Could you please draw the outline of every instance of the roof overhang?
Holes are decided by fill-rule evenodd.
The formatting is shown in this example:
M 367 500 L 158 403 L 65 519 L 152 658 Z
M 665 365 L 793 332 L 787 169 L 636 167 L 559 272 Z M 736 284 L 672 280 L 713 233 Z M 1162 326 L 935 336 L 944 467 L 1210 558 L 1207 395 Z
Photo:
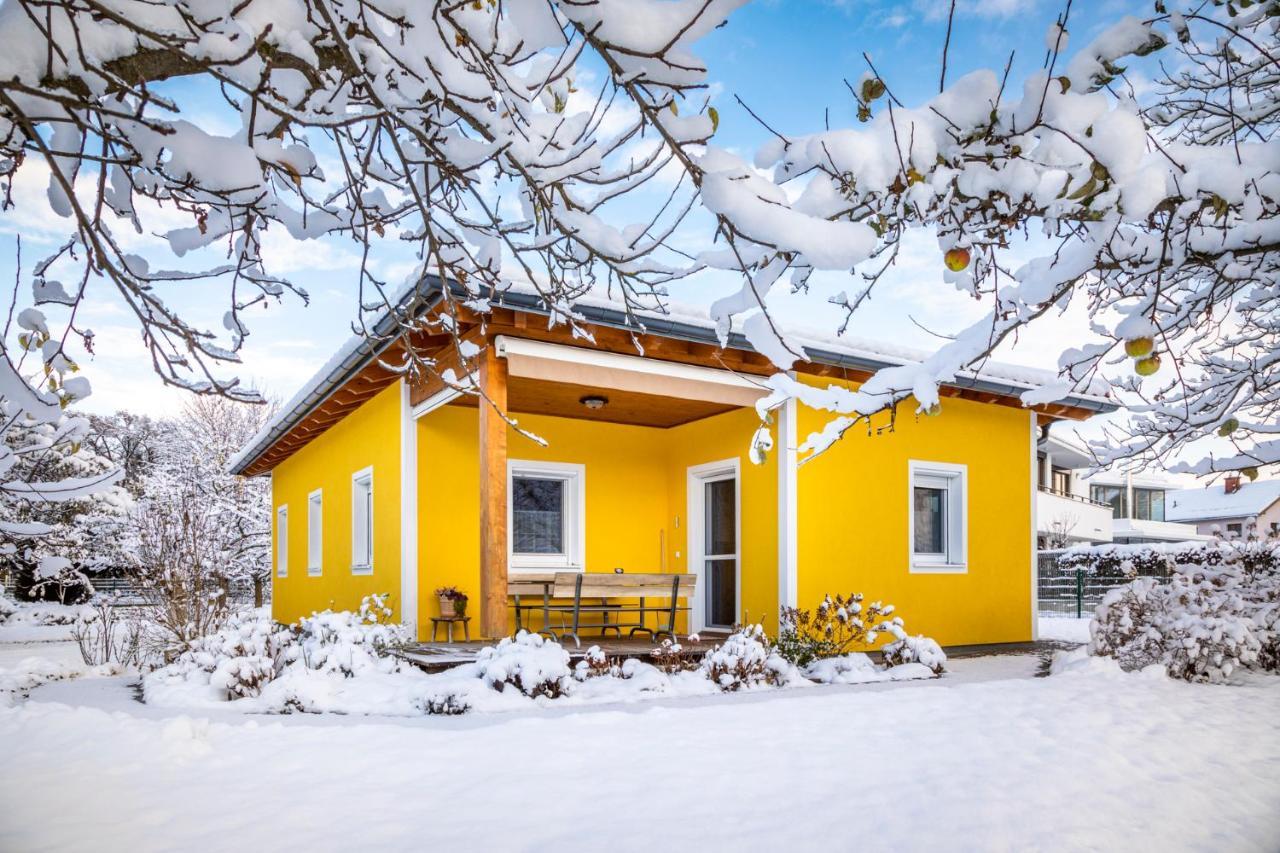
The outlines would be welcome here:
M 252 475 L 266 472 L 250 470 L 264 454 L 299 425 L 307 415 L 342 390 L 344 386 L 393 346 L 398 320 L 392 311 L 385 311 L 372 326 L 370 334 L 352 339 L 340 354 L 295 396 L 274 420 L 231 460 L 231 473 Z M 575 303 L 573 312 L 586 323 L 635 333 L 720 347 L 721 341 L 714 327 L 660 315 L 638 316 L 618 308 L 592 303 Z M 809 364 L 868 374 L 903 363 L 835 350 L 821 346 L 802 346 Z M 1033 386 L 965 373 L 944 385 L 954 388 L 1002 398 L 1016 398 Z M 488 302 L 494 308 L 506 308 L 519 313 L 549 317 L 553 314 L 536 291 L 508 290 L 493 295 Z M 441 279 L 429 274 L 400 298 L 401 306 L 416 296 L 419 316 L 437 307 L 444 297 Z M 1070 395 L 1054 406 L 1079 416 L 1114 411 L 1119 407 L 1109 400 L 1089 395 Z M 724 343 L 726 349 L 757 353 L 754 345 L 740 332 L 731 332 Z M 713 373 L 733 373 L 709 368 L 700 368 Z M 459 296 L 466 296 L 460 289 L 454 289 Z M 1054 407 L 1035 407 L 1047 411 Z

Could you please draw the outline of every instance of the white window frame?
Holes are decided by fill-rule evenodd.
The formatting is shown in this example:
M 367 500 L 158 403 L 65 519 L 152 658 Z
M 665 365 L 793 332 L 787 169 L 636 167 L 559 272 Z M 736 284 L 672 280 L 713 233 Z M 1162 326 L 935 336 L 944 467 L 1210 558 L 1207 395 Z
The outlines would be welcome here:
M 351 477 L 351 570 L 353 575 L 367 575 L 373 573 L 374 549 L 374 498 L 373 465 L 354 472 Z M 367 560 L 362 562 L 358 560 L 355 552 L 358 518 L 357 485 L 367 480 L 369 495 L 367 545 Z
M 552 568 L 570 571 L 583 571 L 585 558 L 586 507 L 585 466 L 581 464 L 522 460 L 508 460 L 507 493 L 508 566 L 511 571 L 538 571 Z M 562 539 L 566 553 L 553 555 L 541 554 L 518 554 L 514 550 L 513 501 L 514 492 L 513 483 L 518 475 L 542 479 L 556 479 L 564 481 L 564 526 Z
M 321 576 L 323 568 L 323 522 L 324 514 L 322 489 L 316 489 L 308 494 L 307 509 L 307 576 Z M 313 517 L 312 510 L 313 505 L 319 508 L 318 524 Z M 313 539 L 313 532 L 318 534 L 318 539 Z
M 288 571 L 288 503 L 278 506 L 276 512 L 276 576 L 282 578 L 287 577 Z
M 967 465 L 913 460 L 909 460 L 909 473 L 907 495 L 907 523 L 909 572 L 914 573 L 967 573 L 968 520 Z M 946 488 L 948 494 L 945 531 L 946 551 L 941 554 L 917 554 L 915 548 L 915 511 L 914 492 L 917 485 L 924 487 Z

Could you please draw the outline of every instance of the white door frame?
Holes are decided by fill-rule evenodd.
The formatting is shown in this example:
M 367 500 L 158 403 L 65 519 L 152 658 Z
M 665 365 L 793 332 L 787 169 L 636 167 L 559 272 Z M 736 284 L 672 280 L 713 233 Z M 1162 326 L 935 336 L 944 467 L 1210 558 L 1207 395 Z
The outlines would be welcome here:
M 712 558 L 733 558 L 735 565 L 735 620 L 741 615 L 741 483 L 739 458 L 727 459 L 688 467 L 687 479 L 688 499 L 687 503 L 689 571 L 697 576 L 697 591 L 691 612 L 691 630 L 698 631 L 706 628 L 706 606 L 709 589 L 706 565 L 704 525 L 705 511 L 704 498 L 705 494 L 704 485 L 708 482 L 733 478 L 735 483 L 734 498 L 735 553 L 731 555 L 711 555 Z

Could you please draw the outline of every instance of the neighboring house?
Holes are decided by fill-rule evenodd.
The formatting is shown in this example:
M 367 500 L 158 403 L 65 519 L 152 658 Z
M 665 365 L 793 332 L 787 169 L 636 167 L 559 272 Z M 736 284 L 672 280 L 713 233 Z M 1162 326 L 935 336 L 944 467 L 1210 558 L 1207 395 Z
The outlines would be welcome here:
M 1050 549 L 1082 544 L 1196 541 L 1208 538 L 1193 525 L 1181 523 L 1182 518 L 1170 518 L 1167 512 L 1168 495 L 1177 493 L 1171 481 L 1156 475 L 1103 472 L 1089 476 L 1087 472 L 1094 460 L 1087 450 L 1070 440 L 1048 431 L 1039 442 L 1039 489 L 1037 511 L 1037 532 L 1041 548 Z
M 493 298 L 485 320 L 454 302 L 464 346 L 441 334 L 418 342 L 437 351 L 438 370 L 475 383 L 520 429 L 435 377 L 413 382 L 384 368 L 380 338 L 354 337 L 232 462 L 235 473 L 272 476 L 276 562 L 272 609 L 281 622 L 327 607 L 353 608 L 369 593 L 390 593 L 396 616 L 425 638 L 437 587 L 454 584 L 469 595 L 478 633 L 492 638 L 512 631 L 506 580 L 525 571 L 691 572 L 699 578 L 687 630 L 727 628 L 742 620 L 762 621 L 774 631 L 779 604 L 814 606 L 827 593 L 858 591 L 894 604 L 910 629 L 951 645 L 1031 639 L 1035 620 L 1034 527 L 1036 442 L 1042 424 L 1115 409 L 1103 396 L 1077 395 L 1056 404 L 1024 408 L 1019 395 L 1054 375 L 991 364 L 944 387 L 941 416 L 916 416 L 908 399 L 891 425 L 888 412 L 856 425 L 825 454 L 798 468 L 796 446 L 829 423 L 832 414 L 789 402 L 771 413 L 774 445 L 761 465 L 747 460 L 765 377 L 777 371 L 736 332 L 723 350 L 706 315 L 629 315 L 605 300 L 583 298 L 574 307 L 594 345 L 562 324 L 548 329 L 547 310 L 533 291 L 514 288 Z M 919 359 L 916 354 L 801 337 L 809 361 L 796 364 L 796 376 L 808 385 L 853 388 L 877 369 Z M 419 311 L 440 311 L 439 281 L 418 285 Z M 385 342 L 395 326 L 386 314 L 372 328 Z
M 1280 537 L 1280 480 L 1245 482 L 1238 475 L 1224 477 L 1221 483 L 1216 483 L 1200 488 L 1178 490 L 1166 494 L 1166 518 L 1192 525 L 1203 535 L 1219 535 L 1229 538 L 1257 538 Z
M 1113 537 L 1113 513 L 1111 505 L 1091 499 L 1089 485 L 1081 473 L 1094 463 L 1088 452 L 1070 441 L 1049 432 L 1040 439 L 1038 450 L 1036 512 L 1038 544 L 1040 548 L 1051 549 L 1086 543 L 1094 544 L 1111 542 Z
M 1127 544 L 1192 541 L 1203 540 L 1209 538 L 1198 533 L 1193 525 L 1181 524 L 1167 517 L 1167 494 L 1176 490 L 1176 484 L 1166 477 L 1156 474 L 1102 472 L 1084 479 L 1090 497 L 1093 501 L 1111 506 L 1113 516 L 1112 541 Z

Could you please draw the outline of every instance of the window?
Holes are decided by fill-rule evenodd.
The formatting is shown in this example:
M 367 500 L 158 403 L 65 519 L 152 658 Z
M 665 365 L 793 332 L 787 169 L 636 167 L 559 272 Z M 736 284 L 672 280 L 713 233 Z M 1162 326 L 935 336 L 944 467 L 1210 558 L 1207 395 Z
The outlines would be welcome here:
M 1052 478 L 1051 491 L 1057 494 L 1066 496 L 1071 494 L 1070 481 L 1071 475 L 1069 470 L 1064 469 L 1054 468 L 1052 471 Z
M 1242 523 L 1230 523 L 1226 525 L 1227 533 L 1229 537 L 1241 537 L 1243 530 Z
M 1128 518 L 1126 495 L 1126 490 L 1124 486 L 1103 485 L 1092 485 L 1090 491 L 1092 500 L 1098 503 L 1111 505 L 1114 518 Z
M 322 570 L 323 526 L 322 490 L 315 490 L 308 495 L 307 531 L 308 536 L 307 559 L 307 569 L 309 575 L 320 575 Z
M 277 509 L 276 538 L 276 569 L 278 577 L 286 577 L 288 566 L 288 522 L 287 505 L 282 505 Z
M 585 510 L 584 469 L 582 465 L 516 461 L 509 462 L 509 514 L 508 518 L 510 565 L 513 569 L 554 567 L 580 569 L 584 550 Z
M 1133 492 L 1134 510 L 1134 519 L 1165 521 L 1164 505 L 1165 493 L 1162 489 L 1134 488 Z
M 910 520 L 909 524 L 910 568 L 912 572 L 961 572 L 966 570 L 966 527 L 967 503 L 966 484 L 967 468 L 962 465 L 910 461 L 909 465 L 910 483 Z
M 356 472 L 352 476 L 352 573 L 371 573 L 373 564 L 373 471 L 370 467 Z

